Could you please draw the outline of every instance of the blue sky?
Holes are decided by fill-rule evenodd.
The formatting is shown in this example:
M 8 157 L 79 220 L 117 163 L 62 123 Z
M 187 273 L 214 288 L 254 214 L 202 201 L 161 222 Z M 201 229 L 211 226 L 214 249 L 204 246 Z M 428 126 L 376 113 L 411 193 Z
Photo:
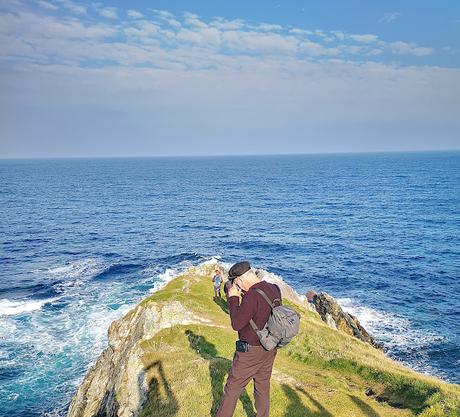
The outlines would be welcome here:
M 407 1 L 403 2 L 316 1 L 312 2 L 288 1 L 134 1 L 86 2 L 70 0 L 2 0 L 0 8 L 0 157 L 120 156 L 348 152 L 448 149 L 460 149 L 460 2 Z

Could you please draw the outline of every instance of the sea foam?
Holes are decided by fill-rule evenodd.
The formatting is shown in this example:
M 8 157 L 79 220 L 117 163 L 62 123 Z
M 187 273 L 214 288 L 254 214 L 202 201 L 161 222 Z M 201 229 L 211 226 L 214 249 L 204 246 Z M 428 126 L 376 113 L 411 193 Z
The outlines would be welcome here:
M 40 310 L 44 305 L 51 303 L 61 298 L 62 297 L 56 297 L 40 300 L 18 300 L 0 299 L 0 316 L 5 315 L 14 315 L 31 312 L 36 310 Z

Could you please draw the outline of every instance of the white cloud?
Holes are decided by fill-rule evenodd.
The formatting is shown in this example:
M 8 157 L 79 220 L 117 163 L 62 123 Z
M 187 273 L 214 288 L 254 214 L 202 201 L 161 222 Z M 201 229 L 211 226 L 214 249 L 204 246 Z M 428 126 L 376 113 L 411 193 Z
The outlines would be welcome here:
M 87 7 L 69 0 L 54 0 L 54 1 L 70 11 L 75 14 L 80 15 L 86 15 L 87 13 Z
M 124 33 L 129 36 L 133 36 L 142 38 L 151 37 L 158 34 L 160 30 L 160 27 L 152 22 L 145 20 L 137 20 L 132 26 L 128 26 L 123 29 Z
M 222 39 L 226 46 L 232 50 L 263 53 L 293 53 L 297 50 L 298 40 L 292 36 L 284 36 L 273 33 L 262 33 L 254 31 L 227 31 L 222 33 Z
M 412 43 L 408 43 L 400 41 L 396 41 L 388 44 L 388 48 L 394 53 L 402 55 L 405 54 L 419 56 L 425 56 L 430 55 L 434 52 L 432 48 L 423 47 L 419 47 Z
M 172 27 L 175 29 L 177 29 L 181 28 L 181 24 L 178 20 L 174 19 L 165 19 L 166 23 L 167 23 Z
M 49 16 L 39 16 L 33 13 L 22 11 L 15 14 L 0 14 L 0 31 L 11 40 L 15 38 L 36 48 L 45 47 L 50 50 L 50 54 L 62 55 L 67 53 L 65 49 L 61 51 L 58 50 L 54 51 L 50 49 L 56 40 L 64 41 L 69 43 L 81 40 L 87 41 L 88 39 L 97 40 L 114 36 L 118 33 L 118 29 L 112 26 L 101 24 L 86 24 L 74 19 L 69 19 L 65 20 Z M 21 32 L 21 37 L 16 35 Z
M 363 43 L 372 43 L 378 41 L 378 36 L 371 34 L 357 35 L 359 34 L 351 34 L 353 35 L 349 35 L 349 38 L 358 42 Z
M 364 49 L 362 46 L 358 45 L 339 45 L 338 49 L 339 48 L 342 52 L 349 54 L 356 55 L 361 53 L 365 50 Z
M 434 48 L 420 47 L 415 47 L 411 49 L 411 53 L 412 55 L 421 56 L 425 56 L 432 55 L 434 50 L 432 49 Z
M 21 54 L 4 45 L 21 44 L 29 59 L 36 59 L 46 63 L 46 55 L 67 63 L 87 62 L 91 59 L 98 59 L 93 50 L 103 51 L 104 58 L 114 64 L 126 65 L 143 63 L 147 65 L 160 66 L 180 65 L 189 68 L 217 67 L 222 63 L 228 66 L 232 56 L 237 55 L 239 61 L 245 56 L 272 56 L 283 61 L 288 56 L 298 60 L 342 58 L 364 61 L 378 55 L 391 53 L 400 55 L 425 56 L 432 54 L 434 49 L 419 46 L 413 43 L 398 42 L 386 43 L 373 34 L 351 34 L 341 31 L 310 30 L 263 23 L 258 25 L 239 19 L 229 21 L 219 16 L 205 23 L 198 15 L 188 12 L 184 13 L 183 25 L 171 12 L 154 9 L 148 9 L 154 16 L 149 19 L 136 10 L 127 10 L 126 15 L 132 18 L 125 21 L 98 23 L 84 17 L 56 17 L 17 10 L 15 14 L 0 14 L 0 31 L 4 34 L 2 44 L 5 58 L 21 59 Z M 93 8 L 114 18 L 116 9 L 102 7 L 100 3 L 93 3 Z M 111 38 L 120 33 L 126 35 L 126 48 L 120 43 L 115 47 Z M 129 48 L 128 57 L 123 57 L 119 51 Z M 69 5 L 69 0 L 56 0 L 63 4 Z M 78 50 L 78 57 L 70 54 Z M 92 43 L 88 46 L 88 39 L 93 39 Z M 155 48 L 155 54 L 148 48 Z
M 377 48 L 375 48 L 371 49 L 368 53 L 367 51 L 367 55 L 371 56 L 375 56 L 380 55 L 384 52 L 382 50 Z
M 283 29 L 283 28 L 281 25 L 275 24 L 261 23 L 257 25 L 251 25 L 250 28 L 252 29 L 269 32 L 274 31 L 279 31 Z
M 100 9 L 99 10 L 99 14 L 104 17 L 110 19 L 117 19 L 118 17 L 117 9 L 114 7 L 104 7 Z
M 200 45 L 208 45 L 219 46 L 221 39 L 221 34 L 219 30 L 211 27 L 207 27 L 199 31 L 195 31 L 187 29 L 181 29 L 177 34 L 177 40 L 182 41 L 191 42 Z
M 131 18 L 136 19 L 143 18 L 143 14 L 136 10 L 135 10 L 132 9 L 127 11 L 127 16 Z
M 217 17 L 212 20 L 209 24 L 209 25 L 217 28 L 220 30 L 236 30 L 241 29 L 243 28 L 245 24 L 244 20 L 239 19 L 231 20 L 227 20 L 221 17 Z
M 379 21 L 382 22 L 386 23 L 390 23 L 398 18 L 401 14 L 398 12 L 392 12 L 390 13 L 385 13 Z
M 181 27 L 181 23 L 175 18 L 175 15 L 169 12 L 161 10 L 155 9 L 147 9 L 150 11 L 154 13 L 156 17 L 165 22 L 170 26 L 176 29 L 178 29 Z
M 313 31 L 314 34 L 319 37 L 325 37 L 329 36 L 325 33 L 326 32 L 320 29 L 317 29 Z
M 161 17 L 165 19 L 168 19 L 175 18 L 175 16 L 173 13 L 163 10 L 149 8 L 146 10 L 148 10 Z
M 288 31 L 291 33 L 297 35 L 303 36 L 313 34 L 313 32 L 311 31 L 297 28 L 293 28 Z
M 345 33 L 340 31 L 332 31 L 333 34 L 338 40 L 343 41 L 345 38 Z
M 335 56 L 340 53 L 339 49 L 335 48 L 327 48 L 320 44 L 315 42 L 308 41 L 304 41 L 299 44 L 299 51 L 307 54 L 313 56 Z
M 184 14 L 185 19 L 185 23 L 191 26 L 199 28 L 206 28 L 209 26 L 200 20 L 198 15 L 192 13 L 186 12 Z
M 41 0 L 36 0 L 35 2 L 40 6 L 46 9 L 51 10 L 57 10 L 58 8 L 57 6 L 47 1 Z

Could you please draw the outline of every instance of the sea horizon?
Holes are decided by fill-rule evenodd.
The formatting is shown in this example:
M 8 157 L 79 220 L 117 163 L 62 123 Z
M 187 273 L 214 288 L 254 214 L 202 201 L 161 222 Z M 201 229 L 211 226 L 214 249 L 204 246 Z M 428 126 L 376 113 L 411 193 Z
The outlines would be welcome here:
M 191 158 L 234 157 L 272 157 L 295 156 L 336 155 L 363 155 L 394 154 L 405 153 L 409 154 L 442 153 L 459 153 L 460 149 L 429 149 L 397 150 L 356 151 L 333 151 L 329 152 L 275 153 L 254 153 L 232 154 L 228 153 L 222 154 L 217 153 L 211 154 L 175 154 L 153 155 L 128 155 L 112 156 L 108 155 L 104 156 L 61 156 L 39 157 L 0 157 L 0 161 L 17 160 L 44 160 L 67 159 L 71 160 L 76 159 L 133 159 L 156 158 L 163 158 L 167 159 L 176 158 Z

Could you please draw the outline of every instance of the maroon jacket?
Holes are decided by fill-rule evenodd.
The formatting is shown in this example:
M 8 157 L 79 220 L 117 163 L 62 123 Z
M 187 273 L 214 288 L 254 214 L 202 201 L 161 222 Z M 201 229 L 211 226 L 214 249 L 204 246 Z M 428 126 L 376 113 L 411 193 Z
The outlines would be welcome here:
M 251 317 L 260 330 L 268 320 L 271 310 L 269 305 L 262 295 L 255 291 L 255 288 L 259 288 L 265 292 L 272 302 L 276 298 L 281 298 L 281 293 L 278 286 L 265 281 L 261 281 L 251 286 L 247 293 L 243 295 L 241 305 L 239 305 L 239 297 L 235 296 L 227 297 L 231 321 L 232 328 L 238 332 L 239 339 L 247 342 L 251 345 L 261 345 L 257 335 L 249 322 Z

